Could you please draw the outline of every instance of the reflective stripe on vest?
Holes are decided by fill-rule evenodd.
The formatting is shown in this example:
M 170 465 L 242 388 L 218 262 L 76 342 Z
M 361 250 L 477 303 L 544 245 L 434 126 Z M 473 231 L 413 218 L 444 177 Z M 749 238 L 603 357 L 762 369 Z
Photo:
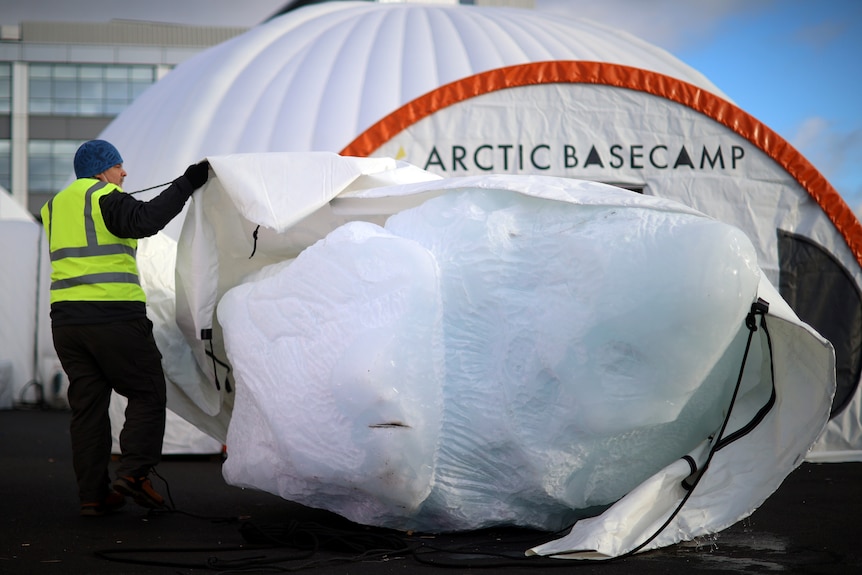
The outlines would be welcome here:
M 79 237 L 82 230 L 86 244 L 82 246 L 64 246 L 54 247 L 58 240 L 54 231 L 54 201 L 59 195 L 43 206 L 43 217 L 49 242 L 52 267 L 51 302 L 68 301 L 145 301 L 145 295 L 140 285 L 135 259 L 137 242 L 133 239 L 120 238 L 110 233 L 104 225 L 99 205 L 100 196 L 113 191 L 109 189 L 98 195 L 108 184 L 98 181 L 82 192 L 72 187 L 86 185 L 86 181 L 78 180 L 61 193 L 72 195 L 62 197 L 65 203 L 83 201 L 83 214 L 67 209 L 60 215 L 65 233 L 59 243 L 70 243 L 70 237 Z M 100 227 L 96 223 L 97 215 Z

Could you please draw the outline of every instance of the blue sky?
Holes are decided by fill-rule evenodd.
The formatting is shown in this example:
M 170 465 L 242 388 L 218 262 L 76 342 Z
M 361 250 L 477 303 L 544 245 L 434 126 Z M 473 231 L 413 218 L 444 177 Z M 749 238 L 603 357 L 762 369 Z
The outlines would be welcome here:
M 862 60 L 862 0 L 534 0 L 537 9 L 589 18 L 626 31 L 663 48 L 704 74 L 740 107 L 761 121 L 797 148 L 825 175 L 858 215 L 862 213 Z M 107 0 L 0 0 L 0 24 L 17 24 L 20 20 L 105 21 L 115 18 L 226 26 L 254 26 L 285 4 L 288 0 L 149 0 L 142 2 Z
M 775 131 L 794 146 L 822 172 L 858 215 L 862 214 L 862 0 L 667 0 L 536 0 L 537 7 L 562 13 L 580 15 L 629 32 L 663 48 L 701 72 L 741 108 Z
M 677 56 L 706 75 L 741 107 L 781 135 L 798 149 L 825 175 L 858 214 L 862 205 L 862 30 L 862 2 L 848 0 L 842 1 L 786 0 L 774 3 L 758 14 L 732 16 L 717 27 L 715 41 L 676 52 Z

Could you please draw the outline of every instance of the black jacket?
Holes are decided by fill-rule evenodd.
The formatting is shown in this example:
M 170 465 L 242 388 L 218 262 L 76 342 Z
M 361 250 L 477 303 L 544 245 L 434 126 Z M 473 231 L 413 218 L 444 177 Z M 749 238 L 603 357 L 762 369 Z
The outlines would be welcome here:
M 108 230 L 118 237 L 139 239 L 151 236 L 163 229 L 182 209 L 194 190 L 187 177 L 181 175 L 166 189 L 150 201 L 141 201 L 126 193 L 115 191 L 105 195 L 100 200 L 100 206 L 105 224 Z M 53 326 L 106 323 L 146 317 L 146 304 L 142 302 L 116 302 L 64 301 L 51 304 L 51 317 Z

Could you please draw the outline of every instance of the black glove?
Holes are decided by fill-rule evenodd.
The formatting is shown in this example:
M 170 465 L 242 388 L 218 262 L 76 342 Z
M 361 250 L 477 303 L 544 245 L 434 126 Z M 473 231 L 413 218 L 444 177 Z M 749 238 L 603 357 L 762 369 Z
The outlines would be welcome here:
M 200 188 L 202 186 L 206 183 L 208 179 L 210 166 L 208 161 L 205 160 L 199 163 L 191 165 L 186 169 L 183 175 L 188 179 L 194 189 Z

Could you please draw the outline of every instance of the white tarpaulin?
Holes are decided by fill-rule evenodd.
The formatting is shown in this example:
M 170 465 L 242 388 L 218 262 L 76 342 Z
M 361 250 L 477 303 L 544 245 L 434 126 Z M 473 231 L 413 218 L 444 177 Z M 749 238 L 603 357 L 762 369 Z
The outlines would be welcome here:
M 214 321 L 215 305 L 225 291 L 241 282 L 245 276 L 265 266 L 292 258 L 352 216 L 334 213 L 328 202 L 340 193 L 387 184 L 440 179 L 408 164 L 388 159 L 343 158 L 330 153 L 288 154 L 272 153 L 208 157 L 215 176 L 192 198 L 176 253 L 176 299 L 169 297 L 157 301 L 148 293 L 151 317 L 159 330 L 156 337 L 161 349 L 169 350 L 164 362 L 167 377 L 176 384 L 178 394 L 169 407 L 217 439 L 225 441 L 234 396 L 231 390 L 231 376 L 220 362 L 224 357 L 220 325 Z M 152 253 L 152 244 L 143 244 L 139 257 L 164 269 L 164 259 Z M 204 330 L 212 330 L 211 340 L 201 337 Z M 163 292 L 173 294 L 172 285 Z
M 647 549 L 719 530 L 752 513 L 801 461 L 825 425 L 835 383 L 832 346 L 795 317 L 758 268 L 754 248 L 744 234 L 680 204 L 587 182 L 532 176 L 498 176 L 440 179 L 403 163 L 319 154 L 269 154 L 210 157 L 214 177 L 194 198 L 178 244 L 176 316 L 184 334 L 165 324 L 156 328 L 183 357 L 185 368 L 168 375 L 183 399 L 170 407 L 217 438 L 227 429 L 226 479 L 375 525 L 430 530 L 469 529 L 503 523 L 560 530 L 588 509 L 617 503 L 597 518 L 579 521 L 569 536 L 530 552 L 557 555 L 587 548 L 609 557 L 625 553 L 645 540 L 670 516 L 683 495 L 679 482 L 713 456 L 689 500 Z M 755 331 L 733 410 L 720 436 L 744 353 L 749 308 L 759 297 L 769 302 L 768 328 Z M 201 339 L 201 330 L 212 329 L 211 343 Z

